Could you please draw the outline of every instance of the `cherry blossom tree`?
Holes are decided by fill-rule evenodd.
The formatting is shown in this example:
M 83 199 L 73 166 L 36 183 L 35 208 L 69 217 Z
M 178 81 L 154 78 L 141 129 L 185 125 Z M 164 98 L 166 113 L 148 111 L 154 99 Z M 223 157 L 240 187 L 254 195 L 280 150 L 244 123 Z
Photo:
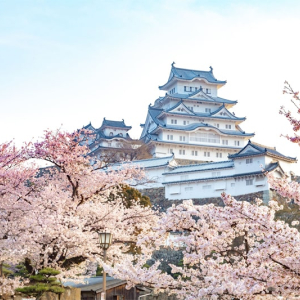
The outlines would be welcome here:
M 280 297 L 287 299 L 292 299 L 300 296 L 300 232 L 294 227 L 300 223 L 297 219 L 290 224 L 276 218 L 276 213 L 283 208 L 275 201 L 270 201 L 267 207 L 260 199 L 256 199 L 254 203 L 239 201 L 224 193 L 222 197 L 224 206 L 216 206 L 212 204 L 200 206 L 193 205 L 192 201 L 185 201 L 179 205 L 170 207 L 159 221 L 155 231 L 147 236 L 140 236 L 138 243 L 142 250 L 142 255 L 136 255 L 136 264 L 132 265 L 129 257 L 124 263 L 113 266 L 105 265 L 105 269 L 113 276 L 127 280 L 129 287 L 141 283 L 153 287 L 157 292 L 162 291 L 177 295 L 181 299 L 191 300 L 206 299 L 274 299 Z M 181 251 L 183 255 L 183 265 L 170 265 L 173 273 L 169 275 L 159 270 L 159 261 L 155 262 L 150 268 L 146 268 L 145 264 L 151 257 L 152 250 L 169 247 L 174 251 Z M 271 174 L 267 174 L 270 184 L 275 190 L 289 201 L 293 200 L 296 204 L 300 205 L 300 188 L 299 183 L 283 178 L 274 178 Z M 300 128 L 300 121 L 290 112 L 281 107 L 281 112 L 289 121 L 293 127 L 294 136 L 286 136 L 288 140 L 300 144 L 300 140 L 297 134 Z M 300 111 L 298 104 L 299 95 L 286 83 L 284 93 L 291 93 L 299 115 Z M 169 234 L 175 232 L 177 237 L 171 244 Z
M 108 252 L 108 261 L 113 265 L 122 259 L 123 254 L 135 244 L 138 234 L 147 235 L 156 222 L 157 213 L 149 207 L 140 205 L 139 201 L 132 202 L 130 206 L 124 204 L 123 198 L 118 197 L 118 186 L 125 183 L 132 184 L 144 179 L 143 172 L 127 164 L 118 170 L 104 169 L 101 161 L 94 161 L 92 165 L 88 155 L 89 148 L 80 145 L 81 137 L 79 133 L 67 133 L 46 131 L 43 140 L 34 144 L 25 146 L 20 150 L 16 150 L 12 144 L 3 144 L 0 150 L 0 261 L 10 263 L 24 261 L 28 273 L 34 273 L 46 267 L 50 267 L 61 271 L 60 278 L 84 274 L 94 273 L 97 266 L 97 262 L 101 262 L 102 255 L 98 240 L 97 231 L 110 231 L 113 235 L 113 243 Z M 37 163 L 42 162 L 47 163 L 51 166 L 39 170 L 29 163 L 33 158 Z M 6 286 L 7 277 L 0 280 L 0 286 Z M 111 193 L 116 193 L 112 200 Z

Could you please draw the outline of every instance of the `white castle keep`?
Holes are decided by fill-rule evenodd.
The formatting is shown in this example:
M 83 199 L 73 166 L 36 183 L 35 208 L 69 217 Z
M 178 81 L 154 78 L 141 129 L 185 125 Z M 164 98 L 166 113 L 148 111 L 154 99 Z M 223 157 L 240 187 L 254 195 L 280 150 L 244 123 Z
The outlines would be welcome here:
M 246 133 L 241 129 L 240 125 L 245 119 L 236 116 L 228 110 L 238 102 L 218 97 L 218 89 L 225 85 L 226 81 L 217 80 L 214 76 L 212 67 L 209 71 L 199 71 L 176 68 L 173 62 L 168 82 L 158 89 L 167 91 L 164 97 L 159 97 L 155 102 L 153 106 L 149 106 L 145 124 L 142 124 L 143 130 L 141 136 L 145 143 L 149 143 L 152 147 L 152 151 L 154 157 L 160 157 L 169 155 L 174 153 L 177 158 L 189 159 L 203 161 L 222 161 L 229 155 L 236 153 L 248 142 L 245 141 L 254 136 L 254 133 Z
M 218 89 L 225 85 L 226 81 L 217 80 L 214 75 L 211 66 L 209 71 L 201 71 L 176 68 L 173 62 L 167 83 L 158 88 L 167 92 L 165 96 L 157 98 L 153 106 L 149 105 L 145 123 L 141 125 L 143 129 L 140 139 L 149 146 L 153 159 L 134 161 L 132 162 L 145 170 L 151 182 L 137 188 L 165 187 L 165 198 L 170 199 L 183 199 L 217 197 L 223 191 L 234 196 L 269 190 L 269 186 L 263 170 L 272 172 L 279 177 L 287 176 L 291 177 L 291 164 L 297 162 L 296 158 L 289 157 L 280 153 L 274 148 L 267 147 L 250 141 L 254 134 L 244 132 L 239 125 L 245 121 L 246 117 L 238 117 L 229 110 L 238 102 L 218 97 Z M 108 148 L 118 148 L 118 141 L 131 139 L 127 132 L 131 127 L 125 125 L 124 121 L 110 121 L 104 119 L 102 126 L 97 130 L 90 124 L 83 128 L 92 130 L 95 134 L 95 139 L 90 142 L 91 151 L 95 153 Z M 182 160 L 194 162 L 189 165 L 178 165 Z

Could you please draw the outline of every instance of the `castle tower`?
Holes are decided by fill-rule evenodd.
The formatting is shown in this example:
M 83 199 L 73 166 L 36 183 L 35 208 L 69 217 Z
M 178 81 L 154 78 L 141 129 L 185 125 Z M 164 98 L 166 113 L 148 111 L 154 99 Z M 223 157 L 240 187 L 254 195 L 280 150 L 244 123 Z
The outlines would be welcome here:
M 129 126 L 126 126 L 124 120 L 118 121 L 106 120 L 104 117 L 101 127 L 97 129 L 92 126 L 91 123 L 82 128 L 90 131 L 90 137 L 87 143 L 91 150 L 90 155 L 94 156 L 95 155 L 104 150 L 109 149 L 107 150 L 122 148 L 123 143 L 127 141 L 132 141 L 131 137 L 129 136 L 128 131 L 133 127 Z
M 141 136 L 143 141 L 151 146 L 153 157 L 161 157 L 168 156 L 173 152 L 177 159 L 193 160 L 200 161 L 219 161 L 226 160 L 228 155 L 231 155 L 240 151 L 254 134 L 244 132 L 239 125 L 247 118 L 240 118 L 228 110 L 238 102 L 218 97 L 218 89 L 225 85 L 226 81 L 217 80 L 214 76 L 212 66 L 209 71 L 201 71 L 179 68 L 175 67 L 173 62 L 168 82 L 158 88 L 167 92 L 164 96 L 157 99 L 153 105 L 149 105 L 145 124 L 140 124 L 143 129 Z

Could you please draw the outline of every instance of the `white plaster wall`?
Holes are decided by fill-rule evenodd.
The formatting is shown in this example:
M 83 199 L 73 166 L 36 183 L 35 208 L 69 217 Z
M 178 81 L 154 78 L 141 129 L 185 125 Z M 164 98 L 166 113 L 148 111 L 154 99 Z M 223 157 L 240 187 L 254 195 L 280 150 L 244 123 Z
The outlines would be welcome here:
M 199 130 L 191 131 L 186 131 L 188 132 L 182 131 L 183 132 L 168 130 L 163 130 L 161 134 L 160 133 L 160 137 L 163 141 L 170 142 L 181 142 L 184 144 L 198 144 L 210 146 L 224 146 L 222 141 L 224 140 L 228 140 L 228 145 L 224 145 L 227 146 L 237 148 L 243 148 L 245 144 L 245 140 L 243 137 L 231 136 L 227 136 L 219 134 L 217 130 L 209 130 L 197 129 Z M 208 142 L 202 142 L 191 140 L 191 135 L 193 135 L 193 133 L 202 133 L 213 134 L 219 136 L 219 142 L 214 143 Z M 185 136 L 185 141 L 180 141 L 180 136 Z M 172 135 L 173 136 L 173 140 L 169 139 L 168 141 L 168 136 Z M 235 146 L 235 141 L 239 141 L 239 146 Z M 177 123 L 172 125 L 181 125 Z
M 103 131 L 105 135 L 110 136 L 111 131 L 113 134 L 113 136 L 115 136 L 121 133 L 122 133 L 124 137 L 125 137 L 128 130 L 126 129 L 121 129 L 109 128 L 105 128 Z
M 246 161 L 247 158 L 244 158 L 234 159 L 236 174 L 240 173 L 244 173 L 260 171 L 262 170 L 262 166 L 264 168 L 266 164 L 265 161 L 265 156 L 261 155 L 262 156 L 249 157 L 250 160 L 251 158 L 253 162 L 247 164 Z
M 161 144 L 156 144 L 154 153 L 154 157 L 164 157 L 170 155 L 167 151 L 168 151 L 168 148 Z
M 185 183 L 180 184 L 176 185 L 169 185 L 165 186 L 165 195 L 167 199 L 172 200 L 177 200 L 195 198 L 201 198 L 220 197 L 221 193 L 224 192 L 233 196 L 234 196 L 268 190 L 268 186 L 265 178 L 263 184 L 259 183 L 261 185 L 257 186 L 255 183 L 256 178 L 253 178 L 253 185 L 246 185 L 246 179 L 241 179 L 237 181 L 233 179 L 208 181 L 203 182 Z M 210 186 L 210 188 L 207 187 Z
M 134 187 L 138 189 L 153 188 L 163 187 L 162 183 L 164 181 L 164 177 L 162 174 L 168 171 L 168 169 L 166 166 L 162 166 L 162 167 L 150 169 L 150 168 L 145 170 L 145 171 L 147 178 L 144 183 L 136 186 Z
M 222 176 L 228 176 L 233 175 L 234 171 L 231 167 L 230 169 L 210 170 L 197 171 L 193 172 L 188 172 L 175 174 L 169 173 L 165 175 L 165 181 L 168 182 L 172 181 L 189 180 L 197 179 L 202 178 L 210 178 Z M 211 164 L 210 168 L 214 168 L 216 166 Z M 209 167 L 210 166 L 206 167 L 209 168 Z
M 161 157 L 169 155 L 173 152 L 176 158 L 195 160 L 206 161 L 222 161 L 226 160 L 229 154 L 234 154 L 239 150 L 229 149 L 219 149 L 202 146 L 190 145 L 181 145 L 183 146 L 173 144 L 172 142 L 168 144 L 156 144 L 155 154 L 156 153 L 155 157 Z M 198 156 L 192 155 L 192 151 L 197 151 Z M 210 152 L 210 156 L 204 156 L 204 152 Z M 181 154 L 179 150 L 185 150 L 185 155 Z M 217 153 L 222 153 L 222 157 L 218 156 L 217 158 Z
M 194 92 L 196 87 L 197 87 L 199 91 L 200 87 L 201 85 L 202 87 L 204 92 L 206 92 L 206 88 L 212 89 L 211 90 L 211 94 L 208 94 L 213 97 L 217 97 L 217 88 L 215 85 L 204 83 L 206 82 L 202 81 L 195 79 L 197 80 L 182 82 L 178 81 L 176 84 L 176 89 L 179 94 L 189 94 L 193 92 Z M 187 86 L 187 91 L 184 91 L 184 86 Z M 192 87 L 192 92 L 190 92 L 189 87 Z

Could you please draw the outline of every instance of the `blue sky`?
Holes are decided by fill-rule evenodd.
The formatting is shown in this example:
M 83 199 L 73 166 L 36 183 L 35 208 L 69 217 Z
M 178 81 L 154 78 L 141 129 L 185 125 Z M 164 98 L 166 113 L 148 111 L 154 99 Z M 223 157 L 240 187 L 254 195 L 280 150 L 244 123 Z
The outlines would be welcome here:
M 246 116 L 247 120 L 241 125 L 244 130 L 256 133 L 255 141 L 273 146 L 289 155 L 298 155 L 298 149 L 278 136 L 289 131 L 289 127 L 283 118 L 278 115 L 279 106 L 289 102 L 282 94 L 283 81 L 288 79 L 296 89 L 300 88 L 299 77 L 299 51 L 298 40 L 300 24 L 300 1 L 205 1 L 199 0 L 145 1 L 57 1 L 0 0 L 0 58 L 1 142 L 15 138 L 17 143 L 39 137 L 46 128 L 56 129 L 62 126 L 65 130 L 74 130 L 90 122 L 99 127 L 103 118 L 120 120 L 124 118 L 127 124 L 133 126 L 132 136 L 137 138 L 141 132 L 139 125 L 145 121 L 147 106 L 164 93 L 157 88 L 166 82 L 173 60 L 178 67 L 208 70 L 210 65 L 214 67 L 214 73 L 218 79 L 229 81 L 219 92 L 219 96 L 239 101 L 233 111 L 240 117 Z

